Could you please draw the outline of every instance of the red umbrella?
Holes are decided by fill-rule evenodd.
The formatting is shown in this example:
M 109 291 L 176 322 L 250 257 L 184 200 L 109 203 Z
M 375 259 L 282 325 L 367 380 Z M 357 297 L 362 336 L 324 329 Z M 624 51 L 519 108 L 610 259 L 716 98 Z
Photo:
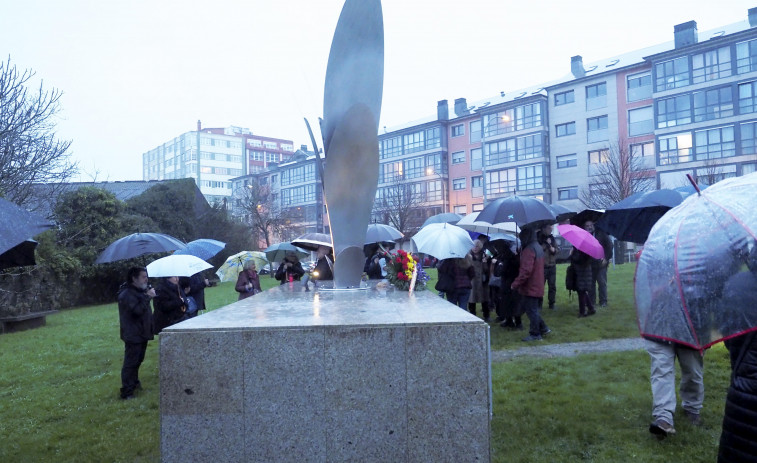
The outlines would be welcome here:
M 603 259 L 605 255 L 602 246 L 595 237 L 585 230 L 574 225 L 562 224 L 558 226 L 558 230 L 561 235 L 576 248 L 592 257 L 599 259 Z

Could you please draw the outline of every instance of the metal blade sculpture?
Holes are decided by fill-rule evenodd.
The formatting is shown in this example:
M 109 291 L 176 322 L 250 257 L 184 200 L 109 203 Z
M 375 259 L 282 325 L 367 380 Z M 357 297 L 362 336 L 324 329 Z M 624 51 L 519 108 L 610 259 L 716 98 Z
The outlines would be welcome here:
M 357 288 L 361 280 L 364 260 L 363 249 L 365 231 L 368 225 L 377 187 L 379 166 L 378 131 L 383 82 L 383 24 L 380 0 L 346 0 L 336 28 L 329 56 L 324 93 L 324 117 L 321 127 L 324 140 L 324 152 L 327 160 L 323 179 L 335 256 L 334 271 L 335 288 Z

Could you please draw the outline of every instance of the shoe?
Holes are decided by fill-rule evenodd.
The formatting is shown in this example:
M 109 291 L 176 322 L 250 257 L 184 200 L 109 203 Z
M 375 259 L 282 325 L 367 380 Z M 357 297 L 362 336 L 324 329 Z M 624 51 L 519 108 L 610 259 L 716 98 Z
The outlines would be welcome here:
M 554 304 L 550 304 L 549 307 L 550 310 L 555 310 L 555 306 Z
M 518 324 L 512 329 L 519 331 L 523 331 L 524 329 L 523 325 L 522 324 Z
M 502 322 L 501 321 L 500 325 L 502 328 L 513 329 L 515 328 L 515 325 L 513 321 L 511 320 L 506 320 Z
M 545 336 L 551 333 L 552 331 L 551 329 L 547 328 L 546 330 L 542 331 L 541 332 L 541 336 Z
M 673 435 L 676 433 L 675 429 L 672 425 L 661 419 L 658 419 L 649 425 L 649 431 L 650 433 L 664 437 L 669 435 Z
M 504 322 L 505 319 L 503 317 L 499 317 L 499 316 L 495 318 L 494 323 L 500 323 Z
M 542 339 L 543 338 L 539 335 L 530 335 L 526 337 L 521 340 L 525 342 L 537 341 L 541 341 Z
M 692 425 L 697 426 L 701 426 L 703 423 L 700 414 L 698 413 L 687 411 L 685 409 L 685 415 Z
M 143 389 L 141 384 L 142 383 L 138 381 L 135 387 L 135 390 L 141 390 Z
M 487 323 L 491 323 L 491 321 L 490 317 L 486 317 L 482 320 L 485 321 Z
M 586 316 L 591 316 L 595 314 L 596 314 L 596 310 L 591 310 L 587 312 Z
M 129 395 L 119 397 L 123 400 L 131 400 L 136 398 L 137 397 L 133 394 L 129 394 Z
M 588 316 L 584 313 L 579 313 L 578 316 L 578 318 L 584 318 Z

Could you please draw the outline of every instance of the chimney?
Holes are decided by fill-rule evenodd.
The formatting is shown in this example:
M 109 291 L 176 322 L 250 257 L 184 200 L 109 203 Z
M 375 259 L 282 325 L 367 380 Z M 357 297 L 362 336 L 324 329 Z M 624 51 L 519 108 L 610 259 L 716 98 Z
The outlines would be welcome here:
M 197 130 L 199 133 L 202 129 L 201 128 L 201 120 L 198 120 L 197 123 Z
M 445 98 L 445 100 L 442 100 L 438 101 L 437 108 L 437 119 L 440 120 L 449 120 L 449 113 L 448 102 Z
M 469 114 L 466 98 L 456 98 L 454 104 L 454 111 L 457 117 Z
M 582 57 L 580 54 L 575 56 L 571 57 L 571 73 L 577 78 L 583 77 L 585 74 L 585 70 L 583 64 Z
M 674 26 L 674 37 L 675 49 L 681 48 L 695 44 L 698 42 L 697 26 L 696 21 L 691 21 Z
M 748 9 L 748 18 L 750 27 L 753 27 L 757 26 L 757 7 L 753 8 Z
M 300 151 L 307 152 L 308 146 L 303 144 L 300 149 L 302 150 Z

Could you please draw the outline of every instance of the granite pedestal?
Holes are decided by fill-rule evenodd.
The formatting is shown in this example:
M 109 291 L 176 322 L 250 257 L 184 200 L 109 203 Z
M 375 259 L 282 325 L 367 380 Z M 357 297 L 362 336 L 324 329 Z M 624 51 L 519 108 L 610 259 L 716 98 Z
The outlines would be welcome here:
M 306 291 L 297 283 L 276 288 L 171 327 L 160 334 L 160 383 L 161 453 L 163 462 L 490 462 L 490 406 L 489 327 L 483 321 L 427 291 L 414 293 L 373 288 L 355 291 Z

